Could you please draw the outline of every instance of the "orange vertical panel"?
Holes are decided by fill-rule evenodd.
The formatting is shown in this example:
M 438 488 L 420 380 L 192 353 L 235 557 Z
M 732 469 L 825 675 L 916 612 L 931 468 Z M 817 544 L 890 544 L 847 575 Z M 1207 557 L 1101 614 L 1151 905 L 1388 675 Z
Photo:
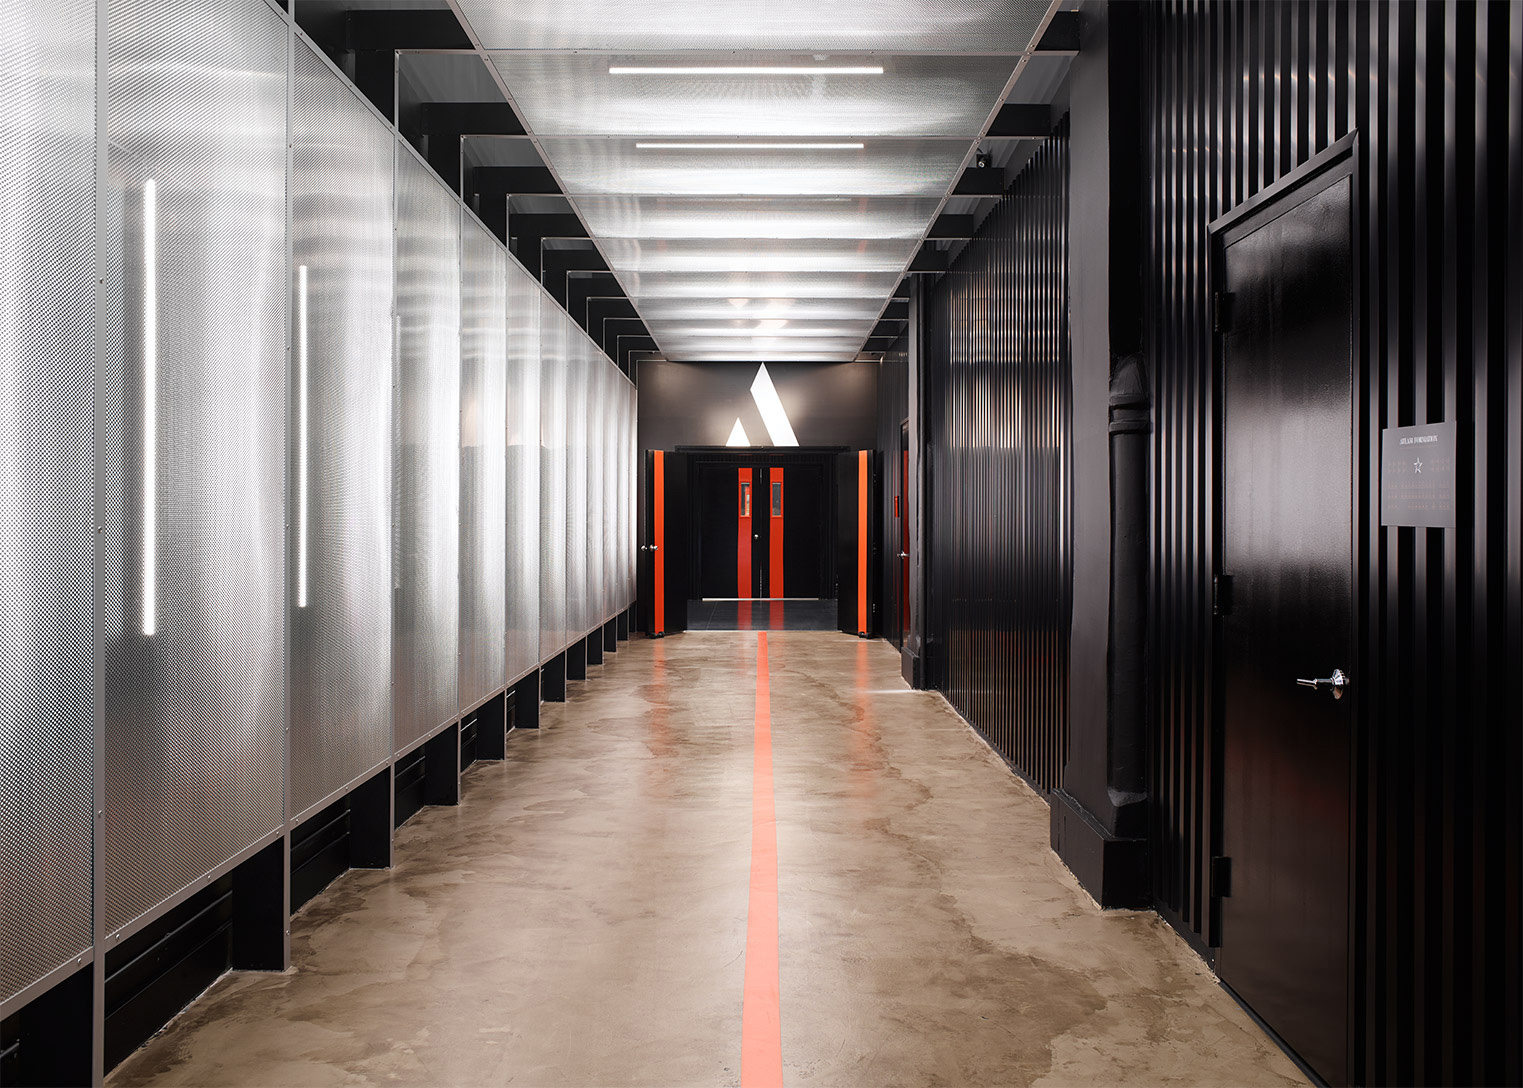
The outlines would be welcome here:
M 747 492 L 752 490 L 752 470 L 748 468 L 739 468 L 737 498 L 738 505 L 737 534 L 737 597 L 744 600 L 753 597 L 751 588 L 752 574 L 752 518 L 754 503 L 754 493 L 747 503 Z
M 769 596 L 777 598 L 785 597 L 784 560 L 784 529 L 785 497 L 775 513 L 772 508 L 771 488 L 782 489 L 784 468 L 774 466 L 770 471 L 770 485 L 767 497 L 767 508 L 769 516 Z

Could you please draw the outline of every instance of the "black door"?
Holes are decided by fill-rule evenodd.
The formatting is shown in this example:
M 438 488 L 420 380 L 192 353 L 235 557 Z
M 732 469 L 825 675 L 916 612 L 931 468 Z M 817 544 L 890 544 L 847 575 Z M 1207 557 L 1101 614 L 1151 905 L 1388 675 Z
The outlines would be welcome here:
M 1348 1081 L 1351 759 L 1357 676 L 1340 688 L 1327 679 L 1353 672 L 1352 387 L 1354 355 L 1351 155 L 1339 147 L 1216 231 L 1221 415 L 1219 522 L 1220 702 L 1222 729 L 1222 847 L 1218 972 L 1225 983 L 1322 1077 L 1335 1084 Z

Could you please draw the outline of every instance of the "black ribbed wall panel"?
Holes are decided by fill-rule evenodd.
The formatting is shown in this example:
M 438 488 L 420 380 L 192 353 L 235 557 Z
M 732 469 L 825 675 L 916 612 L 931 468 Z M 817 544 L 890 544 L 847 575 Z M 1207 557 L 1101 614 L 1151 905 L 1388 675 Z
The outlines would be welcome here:
M 1068 646 L 1072 592 L 1070 427 L 1071 395 L 1067 280 L 1068 160 L 1066 119 L 1001 198 L 952 267 L 931 292 L 924 321 L 930 503 L 928 624 L 931 682 L 1032 783 L 1045 792 L 1059 784 L 1067 749 Z
M 1207 496 L 1211 358 L 1206 270 L 1207 225 L 1350 131 L 1358 131 L 1362 356 L 1356 371 L 1357 451 L 1363 515 L 1356 527 L 1356 583 L 1362 631 L 1355 839 L 1355 1081 L 1374 1083 L 1517 1083 L 1523 1081 L 1519 951 L 1520 731 L 1520 537 L 1523 449 L 1520 115 L 1523 104 L 1523 6 L 1516 4 L 1332 3 L 1150 4 L 1145 11 L 1147 352 L 1156 395 L 1151 576 L 1154 862 L 1159 909 L 1198 942 L 1209 938 L 1204 872 L 1218 826 L 1210 702 L 1210 526 Z M 1458 529 L 1381 528 L 1377 481 L 1381 427 L 1458 420 L 1474 456 L 1462 456 Z

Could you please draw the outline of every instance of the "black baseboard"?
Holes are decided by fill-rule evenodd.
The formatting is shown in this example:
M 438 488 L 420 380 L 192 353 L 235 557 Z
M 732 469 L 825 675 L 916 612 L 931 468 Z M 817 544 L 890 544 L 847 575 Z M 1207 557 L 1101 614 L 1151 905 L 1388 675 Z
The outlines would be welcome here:
M 1148 869 L 1148 845 L 1146 839 L 1123 839 L 1111 835 L 1069 794 L 1058 788 L 1050 794 L 1052 848 L 1093 898 L 1104 908 L 1146 909 L 1152 907 Z

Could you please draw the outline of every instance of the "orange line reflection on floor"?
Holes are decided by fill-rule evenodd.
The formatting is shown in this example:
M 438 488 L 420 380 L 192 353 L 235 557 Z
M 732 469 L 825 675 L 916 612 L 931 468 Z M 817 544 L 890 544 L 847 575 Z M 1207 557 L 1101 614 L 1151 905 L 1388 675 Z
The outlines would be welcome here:
M 746 942 L 742 1020 L 741 1088 L 777 1088 L 783 1084 L 781 1044 L 779 983 L 778 871 L 772 759 L 767 634 L 758 633 L 754 744 L 752 853 Z

